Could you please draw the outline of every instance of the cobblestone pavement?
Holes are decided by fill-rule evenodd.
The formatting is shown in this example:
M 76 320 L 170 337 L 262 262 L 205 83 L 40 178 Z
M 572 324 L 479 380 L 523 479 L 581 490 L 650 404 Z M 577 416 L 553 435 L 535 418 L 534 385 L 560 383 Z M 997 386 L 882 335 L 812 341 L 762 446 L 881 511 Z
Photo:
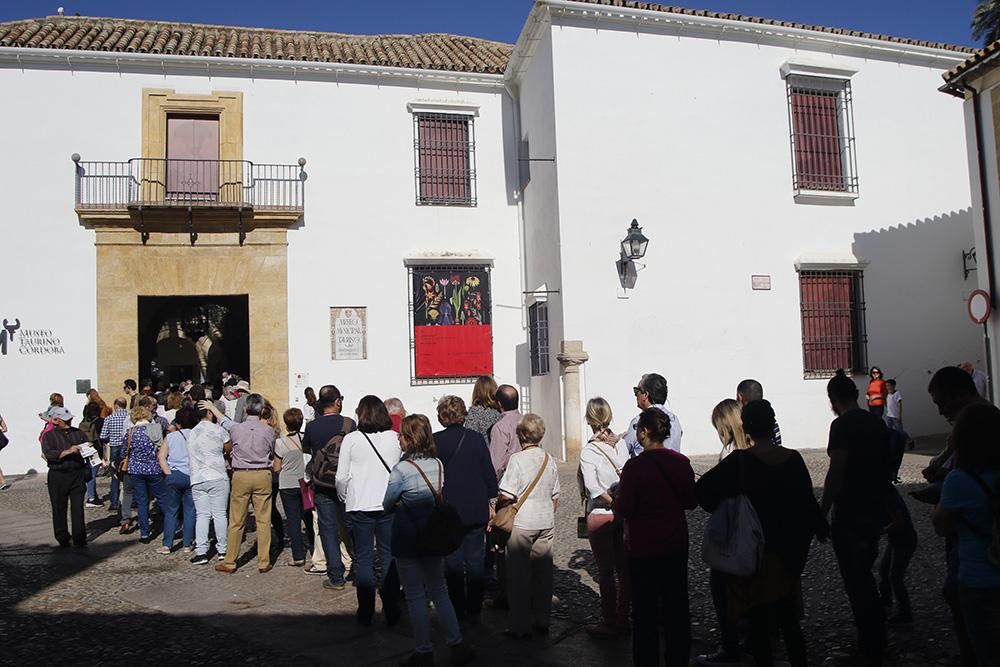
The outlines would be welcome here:
M 0 494 L 0 665 L 40 664 L 115 665 L 142 661 L 148 664 L 391 665 L 410 652 L 411 640 L 406 622 L 388 630 L 378 618 L 372 629 L 362 630 L 354 622 L 355 599 L 353 589 L 332 593 L 321 588 L 322 578 L 304 575 L 299 568 L 284 567 L 290 553 L 282 552 L 272 573 L 258 574 L 248 551 L 253 545 L 253 534 L 248 537 L 237 575 L 222 575 L 208 566 L 192 567 L 180 552 L 165 556 L 154 553 L 159 542 L 141 546 L 136 535 L 119 536 L 113 518 L 103 509 L 87 509 L 91 546 L 85 550 L 54 550 L 44 476 L 16 479 L 11 489 Z M 561 475 L 566 500 L 558 511 L 554 618 L 550 637 L 517 644 L 501 637 L 506 618 L 502 612 L 486 609 L 480 625 L 466 628 L 466 638 L 480 649 L 480 665 L 618 665 L 630 663 L 629 642 L 596 643 L 588 638 L 581 626 L 597 619 L 599 608 L 594 565 L 587 541 L 576 538 L 575 468 L 564 464 Z M 940 598 L 942 544 L 930 527 L 930 507 L 907 499 L 922 543 L 911 565 L 909 582 L 917 622 L 910 628 L 890 631 L 893 665 L 945 665 L 956 655 L 948 614 Z M 803 624 L 813 665 L 835 664 L 837 656 L 849 654 L 854 642 L 853 624 L 830 544 L 815 544 L 803 578 L 805 613 Z M 700 537 L 707 515 L 699 509 L 688 514 L 691 533 L 690 592 L 695 655 L 715 649 L 716 629 L 705 569 L 699 558 Z M 908 453 L 901 474 L 906 485 L 918 483 L 926 456 Z M 803 451 L 816 486 L 821 486 L 827 457 L 821 450 Z M 715 457 L 695 457 L 695 471 L 708 470 Z M 439 650 L 439 664 L 448 664 L 446 653 Z M 106 494 L 108 480 L 101 479 L 101 491 Z

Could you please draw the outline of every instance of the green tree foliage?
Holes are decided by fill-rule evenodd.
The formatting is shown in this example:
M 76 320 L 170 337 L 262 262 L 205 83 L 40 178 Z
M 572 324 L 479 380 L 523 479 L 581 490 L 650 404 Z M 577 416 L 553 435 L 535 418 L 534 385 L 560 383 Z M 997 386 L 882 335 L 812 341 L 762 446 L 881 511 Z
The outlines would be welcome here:
M 989 44 L 1000 39 L 1000 0 L 980 0 L 979 4 L 975 9 L 971 25 L 973 38 L 977 40 L 983 40 L 984 44 Z

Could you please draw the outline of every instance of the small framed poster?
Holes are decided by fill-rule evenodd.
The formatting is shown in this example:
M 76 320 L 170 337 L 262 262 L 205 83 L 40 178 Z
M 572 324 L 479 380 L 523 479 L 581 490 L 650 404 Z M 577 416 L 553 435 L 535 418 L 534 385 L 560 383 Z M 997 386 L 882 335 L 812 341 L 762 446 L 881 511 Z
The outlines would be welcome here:
M 751 275 L 751 286 L 753 291 L 771 291 L 771 275 Z

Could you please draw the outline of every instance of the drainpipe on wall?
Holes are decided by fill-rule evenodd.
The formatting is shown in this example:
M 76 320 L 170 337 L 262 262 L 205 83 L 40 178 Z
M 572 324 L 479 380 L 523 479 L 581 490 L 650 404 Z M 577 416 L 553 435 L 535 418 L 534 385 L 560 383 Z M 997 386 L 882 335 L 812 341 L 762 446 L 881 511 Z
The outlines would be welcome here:
M 991 306 L 996 305 L 994 256 L 992 228 L 992 222 L 990 214 L 989 191 L 986 175 L 985 153 L 983 143 L 982 116 L 980 106 L 980 93 L 976 88 L 967 83 L 963 83 L 963 88 L 972 94 L 977 155 L 978 173 L 983 221 L 987 267 L 987 290 L 990 296 Z M 994 382 L 992 360 L 991 342 L 987 323 L 983 324 L 987 368 L 989 369 L 988 376 L 989 397 L 992 403 L 994 399 Z

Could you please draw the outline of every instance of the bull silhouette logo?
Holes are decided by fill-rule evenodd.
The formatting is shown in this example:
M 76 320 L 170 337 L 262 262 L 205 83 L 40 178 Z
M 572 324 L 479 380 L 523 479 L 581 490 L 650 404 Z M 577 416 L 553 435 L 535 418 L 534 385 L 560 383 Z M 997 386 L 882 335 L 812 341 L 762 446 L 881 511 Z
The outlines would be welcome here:
M 8 341 L 13 343 L 15 334 L 21 327 L 20 318 L 16 318 L 14 324 L 10 324 L 7 318 L 3 318 L 3 327 L 0 331 L 0 355 L 7 355 L 8 351 Z

